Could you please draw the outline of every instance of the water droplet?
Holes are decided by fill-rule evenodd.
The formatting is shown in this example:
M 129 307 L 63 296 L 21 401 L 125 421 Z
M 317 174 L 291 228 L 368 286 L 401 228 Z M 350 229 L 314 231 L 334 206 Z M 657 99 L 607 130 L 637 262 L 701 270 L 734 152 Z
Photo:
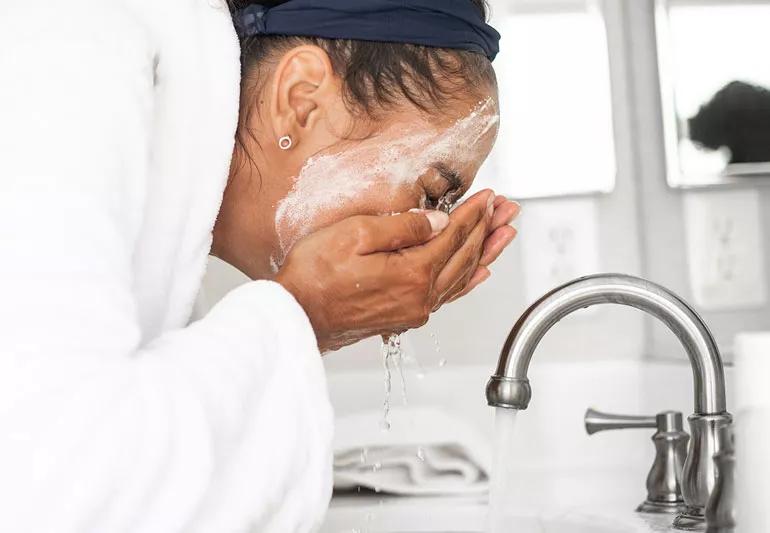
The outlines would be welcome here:
M 440 353 L 441 351 L 440 345 L 437 337 L 435 334 L 431 334 L 431 337 L 433 341 L 436 353 Z
M 444 358 L 443 358 L 439 360 L 438 365 L 441 368 L 445 367 L 447 363 L 447 360 Z
M 399 374 L 401 380 L 403 401 L 407 405 L 406 386 L 401 364 L 403 352 L 401 346 L 401 339 L 400 335 L 394 334 L 385 339 L 383 336 L 383 343 L 381 348 L 385 378 L 385 398 L 383 404 L 384 417 L 380 427 L 385 431 L 389 431 L 390 427 L 389 417 L 391 404 L 390 403 L 390 397 L 392 390 L 392 367 L 396 368 Z
M 360 460 L 361 464 L 366 464 L 368 457 L 368 449 L 366 448 L 362 448 L 360 456 Z
M 397 371 L 400 379 L 403 405 L 407 407 L 408 403 L 406 385 L 405 377 L 403 371 L 403 366 L 402 362 L 404 357 L 404 352 L 401 346 L 401 340 L 400 336 L 396 336 L 390 346 L 391 352 L 392 360 Z
M 424 462 L 425 460 L 425 451 L 423 447 L 421 446 L 417 448 L 417 457 L 420 461 Z
M 383 419 L 380 424 L 380 428 L 386 431 L 390 428 L 389 416 L 390 412 L 390 397 L 392 386 L 392 379 L 390 367 L 390 358 L 389 341 L 386 342 L 383 337 L 383 344 L 381 349 L 383 360 L 384 375 L 385 391 L 385 395 L 383 403 Z
M 381 492 L 381 488 L 377 486 L 375 486 L 374 489 L 375 493 L 379 493 Z
M 382 465 L 380 462 L 376 462 L 373 466 L 373 472 L 377 472 L 382 469 Z

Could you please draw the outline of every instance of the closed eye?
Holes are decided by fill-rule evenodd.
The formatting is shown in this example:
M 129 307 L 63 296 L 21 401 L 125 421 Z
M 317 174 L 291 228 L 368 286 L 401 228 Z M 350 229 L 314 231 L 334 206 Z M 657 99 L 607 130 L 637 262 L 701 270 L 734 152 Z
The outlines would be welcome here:
M 438 171 L 439 175 L 449 183 L 449 187 L 448 192 L 459 190 L 461 190 L 463 186 L 463 182 L 461 174 L 457 171 L 446 166 L 446 165 L 439 163 L 433 167 Z
M 462 177 L 459 172 L 444 165 L 439 163 L 434 166 L 440 176 L 450 185 L 442 197 L 436 201 L 435 209 L 449 213 L 452 209 L 457 201 L 463 195 L 463 182 Z

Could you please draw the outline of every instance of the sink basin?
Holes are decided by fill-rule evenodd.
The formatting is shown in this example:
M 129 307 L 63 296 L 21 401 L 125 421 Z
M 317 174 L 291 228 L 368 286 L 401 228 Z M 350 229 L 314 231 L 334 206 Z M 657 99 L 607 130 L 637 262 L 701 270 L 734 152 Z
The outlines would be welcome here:
M 510 533 L 649 533 L 670 532 L 673 517 L 666 515 L 640 516 L 633 511 L 645 496 L 645 480 L 654 456 L 650 431 L 638 430 L 588 437 L 583 426 L 583 414 L 589 406 L 616 412 L 646 415 L 669 409 L 680 410 L 687 416 L 692 410 L 692 371 L 688 364 L 632 361 L 600 362 L 580 363 L 541 362 L 532 368 L 530 379 L 539 392 L 528 409 L 518 416 L 516 430 L 518 437 L 511 450 L 517 484 L 512 500 Z M 354 494 L 335 497 L 320 533 L 482 533 L 487 515 L 487 498 L 428 498 Z M 486 405 L 483 393 L 489 374 L 488 366 L 473 367 L 449 367 L 420 378 L 408 375 L 409 406 L 438 406 L 478 428 L 489 442 L 493 442 L 494 411 Z M 330 375 L 330 391 L 337 417 L 363 410 L 381 410 L 382 374 L 378 371 Z M 569 391 L 569 402 L 564 401 L 563 391 Z M 732 376 L 727 368 L 728 385 Z

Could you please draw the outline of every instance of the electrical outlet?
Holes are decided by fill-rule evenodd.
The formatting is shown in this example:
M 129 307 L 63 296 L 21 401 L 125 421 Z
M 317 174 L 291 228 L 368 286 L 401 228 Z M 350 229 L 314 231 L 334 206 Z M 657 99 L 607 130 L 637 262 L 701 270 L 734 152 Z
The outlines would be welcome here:
M 522 213 L 520 242 L 524 263 L 526 297 L 528 302 L 533 302 L 557 286 L 584 275 L 597 273 L 599 268 L 598 221 L 596 201 L 593 197 L 526 202 Z
M 705 310 L 720 311 L 763 307 L 767 301 L 767 289 L 765 275 L 759 193 L 755 190 L 688 192 L 684 197 L 684 209 L 690 279 L 695 303 Z

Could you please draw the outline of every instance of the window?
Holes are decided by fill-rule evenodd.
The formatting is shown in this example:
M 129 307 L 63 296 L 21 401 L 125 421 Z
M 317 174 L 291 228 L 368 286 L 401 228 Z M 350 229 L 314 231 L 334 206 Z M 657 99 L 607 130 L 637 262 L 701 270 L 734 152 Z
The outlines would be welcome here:
M 479 187 L 489 186 L 504 194 L 521 199 L 593 192 L 609 192 L 614 188 L 616 169 L 609 63 L 605 22 L 597 3 L 587 1 L 499 0 L 492 3 L 492 22 L 502 34 L 501 52 L 495 63 L 500 86 L 501 128 L 497 145 L 479 177 Z

